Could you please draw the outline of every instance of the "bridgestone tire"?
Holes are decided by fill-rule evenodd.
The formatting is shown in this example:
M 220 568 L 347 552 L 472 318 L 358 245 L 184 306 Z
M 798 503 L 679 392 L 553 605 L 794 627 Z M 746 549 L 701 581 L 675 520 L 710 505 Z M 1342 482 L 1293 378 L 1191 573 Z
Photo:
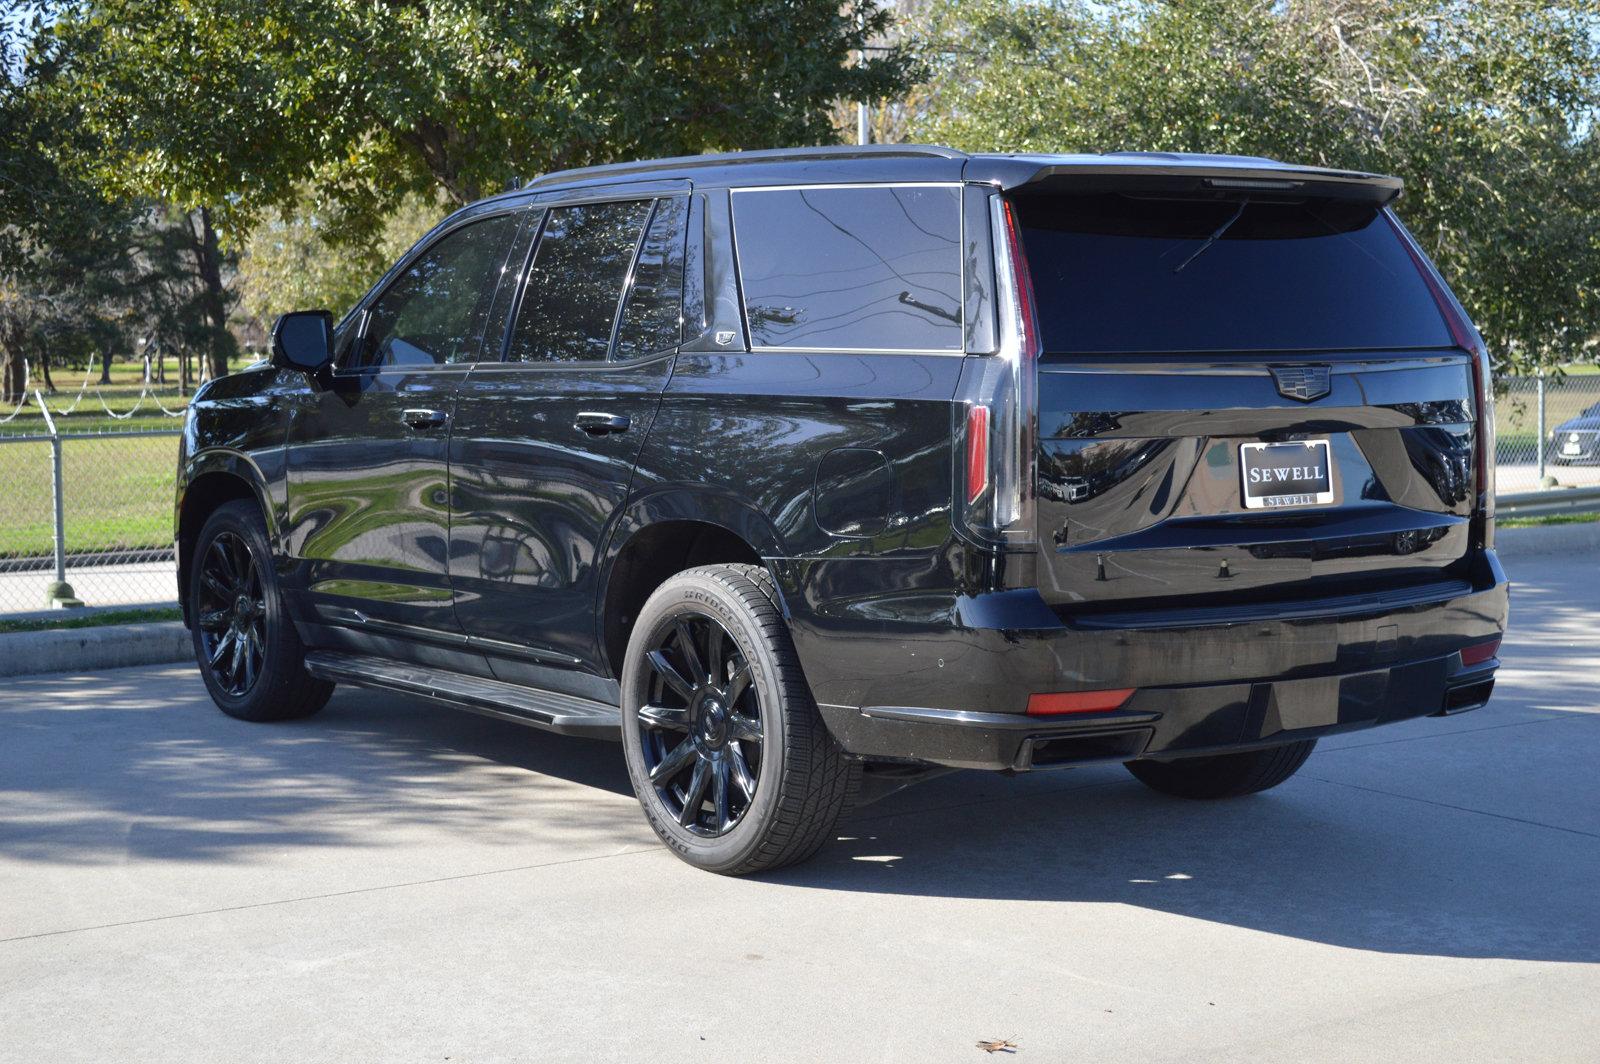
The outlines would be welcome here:
M 191 630 L 198 666 L 209 693 L 217 706 L 227 715 L 250 722 L 273 722 L 308 717 L 323 708 L 334 690 L 334 684 L 314 678 L 305 670 L 305 650 L 286 611 L 262 517 L 255 503 L 239 500 L 221 505 L 206 521 L 199 535 L 188 575 Z M 228 533 L 244 542 L 260 574 L 264 621 L 264 640 L 259 671 L 249 689 L 239 694 L 229 693 L 207 660 L 198 607 L 202 600 L 203 563 L 215 540 Z
M 1131 761 L 1125 766 L 1135 777 L 1154 790 L 1173 796 L 1194 799 L 1213 799 L 1237 797 L 1266 790 L 1279 785 L 1293 775 L 1307 759 L 1316 745 L 1316 740 L 1305 740 L 1264 749 L 1216 756 L 1188 758 L 1165 762 L 1155 761 Z
M 621 682 L 624 750 L 631 782 L 650 824 L 664 843 L 687 863 L 718 874 L 737 875 L 769 871 L 808 859 L 831 837 L 836 821 L 852 801 L 859 782 L 859 766 L 847 758 L 823 724 L 799 664 L 771 576 L 761 567 L 744 564 L 720 564 L 686 570 L 670 578 L 655 591 L 640 612 L 630 638 Z M 655 673 L 647 656 L 672 634 L 680 619 L 718 622 L 750 670 L 749 686 L 757 697 L 762 727 L 759 764 L 754 770 L 755 787 L 738 819 L 722 834 L 710 837 L 682 825 L 649 777 L 639 709 L 649 703 Z

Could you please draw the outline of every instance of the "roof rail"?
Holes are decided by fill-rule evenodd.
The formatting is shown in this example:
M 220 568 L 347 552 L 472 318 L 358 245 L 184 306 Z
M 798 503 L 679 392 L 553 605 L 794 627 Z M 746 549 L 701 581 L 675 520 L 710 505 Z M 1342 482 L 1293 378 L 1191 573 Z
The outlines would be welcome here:
M 736 164 L 824 158 L 923 157 L 954 159 L 968 159 L 967 153 L 943 146 L 912 144 L 873 144 L 869 145 L 835 145 L 755 150 L 623 162 L 556 171 L 533 178 L 522 186 L 523 190 L 595 176 L 620 175 L 666 169 L 681 169 Z

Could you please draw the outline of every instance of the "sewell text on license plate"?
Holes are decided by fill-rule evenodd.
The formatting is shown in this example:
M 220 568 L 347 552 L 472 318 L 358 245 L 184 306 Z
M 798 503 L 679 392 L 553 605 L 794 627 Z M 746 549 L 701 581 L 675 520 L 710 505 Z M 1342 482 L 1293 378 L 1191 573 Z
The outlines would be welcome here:
M 1241 496 L 1246 508 L 1270 508 L 1332 504 L 1334 498 L 1331 448 L 1327 439 L 1278 443 L 1246 443 L 1240 445 Z

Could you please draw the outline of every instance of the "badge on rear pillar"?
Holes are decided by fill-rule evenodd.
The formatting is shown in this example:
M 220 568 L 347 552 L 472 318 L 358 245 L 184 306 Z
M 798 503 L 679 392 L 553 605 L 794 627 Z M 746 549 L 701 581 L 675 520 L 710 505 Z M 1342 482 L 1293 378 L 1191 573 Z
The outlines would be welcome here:
M 1330 366 L 1320 364 L 1271 367 L 1271 371 L 1275 379 L 1278 392 L 1285 397 L 1305 402 L 1315 401 L 1331 392 Z

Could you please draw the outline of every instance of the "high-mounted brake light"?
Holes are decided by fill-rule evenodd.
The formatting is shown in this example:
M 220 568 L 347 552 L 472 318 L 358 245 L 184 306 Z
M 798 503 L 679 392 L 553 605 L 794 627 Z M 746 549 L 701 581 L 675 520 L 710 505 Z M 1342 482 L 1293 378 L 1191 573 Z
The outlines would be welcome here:
M 1122 707 L 1137 689 L 1131 688 L 1081 692 L 1031 694 L 1026 712 L 1033 716 L 1114 711 Z
M 966 488 L 968 505 L 977 502 L 989 485 L 990 412 L 987 406 L 973 405 L 968 408 L 966 426 Z
M 1475 486 L 1478 494 L 1478 507 L 1488 518 L 1494 515 L 1495 473 L 1495 415 L 1491 368 L 1487 351 L 1481 339 L 1410 235 L 1392 214 L 1385 210 L 1385 217 L 1418 271 L 1444 320 L 1454 345 L 1472 355 L 1472 373 L 1476 404 Z

